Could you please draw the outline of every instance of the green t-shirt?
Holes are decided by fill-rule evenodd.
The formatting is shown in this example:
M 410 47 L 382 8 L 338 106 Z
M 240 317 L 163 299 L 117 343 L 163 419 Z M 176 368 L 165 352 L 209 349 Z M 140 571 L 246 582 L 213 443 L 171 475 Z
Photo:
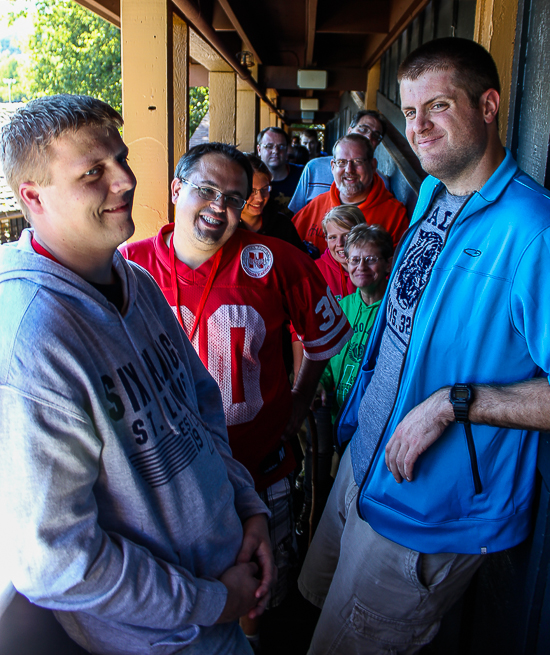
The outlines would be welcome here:
M 334 391 L 335 401 L 331 409 L 334 420 L 341 405 L 354 383 L 364 356 L 365 348 L 380 305 L 381 300 L 367 306 L 362 299 L 360 291 L 358 288 L 355 293 L 343 298 L 340 303 L 343 310 L 354 332 L 352 338 L 346 343 L 341 352 L 330 359 L 321 377 L 320 382 L 327 392 Z

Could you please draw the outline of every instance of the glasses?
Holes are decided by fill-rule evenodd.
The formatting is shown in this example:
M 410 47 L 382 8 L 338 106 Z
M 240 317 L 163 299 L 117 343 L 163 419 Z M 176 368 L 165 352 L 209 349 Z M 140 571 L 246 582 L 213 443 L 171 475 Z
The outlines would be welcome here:
M 373 265 L 382 260 L 382 257 L 372 256 L 367 256 L 363 257 L 359 256 L 354 256 L 346 259 L 351 266 L 359 266 L 363 260 L 367 266 Z
M 355 132 L 365 136 L 366 137 L 379 143 L 383 140 L 383 135 L 379 132 L 373 129 L 369 126 L 365 124 L 360 124 L 362 125 L 357 125 L 354 129 Z
M 182 182 L 196 189 L 199 196 L 203 199 L 212 202 L 216 201 L 223 197 L 223 199 L 227 206 L 233 209 L 243 209 L 246 203 L 246 200 L 235 196 L 227 195 L 216 189 L 208 186 L 199 186 L 184 178 L 178 178 Z
M 278 145 L 270 143 L 266 143 L 268 144 L 263 144 L 260 146 L 266 150 L 271 151 L 276 150 L 281 152 L 287 150 L 287 145 L 285 144 L 280 144 Z
M 349 162 L 353 167 L 358 168 L 363 168 L 368 160 L 365 158 L 357 158 L 353 159 L 342 159 L 332 160 L 337 168 L 346 168 Z
M 251 195 L 253 196 L 257 193 L 261 195 L 263 197 L 268 197 L 272 189 L 272 187 L 268 185 L 259 189 L 253 188 L 252 191 Z

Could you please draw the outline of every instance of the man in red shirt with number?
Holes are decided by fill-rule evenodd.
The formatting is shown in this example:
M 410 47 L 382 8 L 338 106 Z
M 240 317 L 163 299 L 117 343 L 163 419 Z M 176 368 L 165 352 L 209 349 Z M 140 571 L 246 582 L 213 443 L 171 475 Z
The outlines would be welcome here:
M 275 605 L 285 594 L 285 572 L 292 547 L 292 528 L 289 475 L 295 467 L 295 460 L 286 438 L 295 434 L 305 417 L 327 359 L 338 352 L 351 336 L 351 330 L 342 311 L 313 262 L 299 250 L 279 240 L 238 229 L 241 211 L 251 191 L 252 171 L 247 158 L 233 146 L 210 142 L 192 148 L 178 163 L 171 186 L 172 200 L 176 207 L 175 223 L 164 226 L 156 237 L 125 246 L 122 254 L 143 266 L 153 275 L 179 319 L 197 353 L 221 389 L 230 442 L 234 457 L 245 465 L 254 477 L 257 489 L 270 506 L 272 544 L 277 556 L 282 589 L 274 594 Z M 305 358 L 292 390 L 283 362 L 282 333 L 290 320 L 303 342 Z

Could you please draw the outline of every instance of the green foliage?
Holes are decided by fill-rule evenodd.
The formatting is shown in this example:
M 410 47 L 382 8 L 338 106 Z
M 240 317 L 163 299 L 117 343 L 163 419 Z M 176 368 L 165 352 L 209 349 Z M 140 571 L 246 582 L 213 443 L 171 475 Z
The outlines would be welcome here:
M 6 57 L 3 51 L 0 56 L 0 102 L 9 102 L 10 98 L 9 87 L 8 83 L 4 83 L 4 79 L 10 79 L 15 81 L 11 85 L 11 102 L 20 102 L 26 100 L 24 90 L 21 83 L 19 57 L 17 54 L 8 54 Z
M 190 123 L 189 132 L 190 136 L 192 136 L 209 108 L 209 89 L 206 87 L 191 87 L 189 93 L 189 108 L 190 114 L 189 119 Z
M 37 0 L 35 4 L 34 31 L 29 38 L 29 63 L 26 73 L 29 97 L 38 97 L 46 94 L 69 93 L 90 95 L 102 99 L 121 112 L 121 79 L 120 32 L 116 27 L 71 0 Z

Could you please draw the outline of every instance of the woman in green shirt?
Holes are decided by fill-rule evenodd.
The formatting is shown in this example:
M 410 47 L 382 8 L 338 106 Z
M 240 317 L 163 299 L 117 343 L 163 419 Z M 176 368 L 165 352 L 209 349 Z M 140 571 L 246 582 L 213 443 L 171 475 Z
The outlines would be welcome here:
M 364 349 L 387 286 L 388 277 L 391 269 L 393 250 L 393 243 L 389 234 L 381 226 L 364 224 L 354 227 L 349 233 L 345 247 L 345 251 L 350 279 L 357 288 L 356 292 L 342 299 L 340 304 L 354 331 L 354 335 L 346 344 L 340 353 L 331 358 L 321 378 L 320 398 L 324 406 L 327 401 L 327 393 L 334 392 L 334 401 L 331 408 L 333 420 L 353 384 L 363 359 Z

